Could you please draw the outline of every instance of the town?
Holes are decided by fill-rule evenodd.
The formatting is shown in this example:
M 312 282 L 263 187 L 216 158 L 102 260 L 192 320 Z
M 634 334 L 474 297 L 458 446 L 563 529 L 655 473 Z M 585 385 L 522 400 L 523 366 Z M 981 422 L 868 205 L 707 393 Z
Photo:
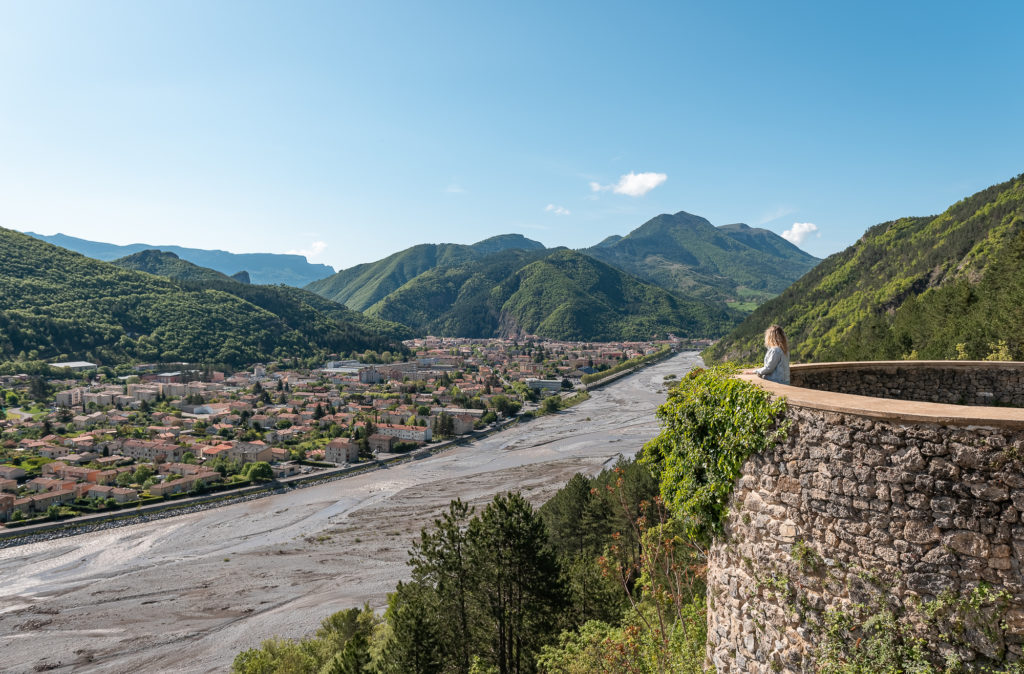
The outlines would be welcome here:
M 89 362 L 54 363 L 64 378 L 24 374 L 0 376 L 0 502 L 0 521 L 17 526 L 241 488 L 256 482 L 279 480 L 413 454 L 424 455 L 461 437 L 497 429 L 500 425 L 554 411 L 586 398 L 586 384 L 632 364 L 681 349 L 681 341 L 612 343 L 584 343 L 543 340 L 490 340 L 429 337 L 407 341 L 408 355 L 366 353 L 331 359 L 312 369 L 295 368 L 291 362 L 258 363 L 249 371 L 229 373 L 179 362 L 172 371 L 156 365 L 119 366 L 118 371 Z

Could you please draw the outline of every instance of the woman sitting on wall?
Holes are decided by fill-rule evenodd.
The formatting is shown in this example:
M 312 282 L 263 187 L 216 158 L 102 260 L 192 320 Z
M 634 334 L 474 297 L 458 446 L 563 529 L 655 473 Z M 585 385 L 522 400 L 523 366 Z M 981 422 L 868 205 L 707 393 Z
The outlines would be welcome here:
M 756 369 L 755 373 L 762 378 L 779 383 L 788 385 L 790 381 L 790 374 L 788 350 L 788 343 L 785 333 L 779 325 L 773 324 L 765 331 L 764 342 L 767 351 L 765 355 L 763 367 Z

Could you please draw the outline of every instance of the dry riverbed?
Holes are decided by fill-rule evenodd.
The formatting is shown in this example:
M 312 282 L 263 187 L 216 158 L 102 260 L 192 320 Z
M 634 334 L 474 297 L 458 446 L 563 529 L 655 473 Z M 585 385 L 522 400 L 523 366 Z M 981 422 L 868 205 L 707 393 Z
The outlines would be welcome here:
M 547 416 L 430 458 L 253 501 L 162 520 L 0 550 L 0 670 L 7 672 L 57 671 L 64 672 L 218 672 L 227 670 L 236 653 L 273 636 L 297 638 L 313 632 L 325 615 L 366 602 L 379 609 L 397 582 L 408 577 L 407 550 L 417 533 L 457 497 L 480 507 L 501 491 L 518 490 L 539 506 L 578 471 L 594 475 L 620 455 L 631 456 L 659 430 L 653 411 L 665 399 L 665 374 L 680 375 L 700 361 L 694 353 L 678 355 L 593 392 L 591 399 L 563 413 Z

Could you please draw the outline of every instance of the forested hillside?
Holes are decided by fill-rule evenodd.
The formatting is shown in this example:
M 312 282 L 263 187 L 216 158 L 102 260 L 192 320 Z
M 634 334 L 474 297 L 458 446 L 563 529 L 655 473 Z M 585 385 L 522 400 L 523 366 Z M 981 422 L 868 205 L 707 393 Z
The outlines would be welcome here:
M 938 216 L 904 218 L 871 227 L 856 244 L 830 257 L 774 299 L 761 306 L 733 332 L 706 353 L 708 359 L 747 359 L 761 355 L 763 330 L 771 323 L 780 323 L 788 331 L 793 359 L 800 361 L 867 360 L 883 359 L 1024 358 L 1024 213 L 1024 177 L 1020 176 L 963 199 Z
M 544 250 L 544 245 L 519 235 L 510 234 L 492 237 L 472 245 L 450 244 L 420 244 L 393 254 L 376 262 L 358 265 L 308 285 L 306 289 L 362 312 L 422 273 L 437 268 L 455 266 L 505 250 Z
M 331 352 L 360 350 L 402 350 L 396 339 L 406 336 L 400 328 L 377 322 L 297 288 L 250 286 L 232 280 L 176 281 L 94 260 L 14 231 L 0 228 L 0 361 L 82 359 L 108 364 L 137 360 L 201 361 L 240 365 L 276 357 L 302 357 Z
M 701 337 L 720 334 L 739 318 L 722 304 L 685 300 L 592 258 L 570 250 L 562 249 L 553 251 L 530 251 L 510 250 L 452 267 L 439 267 L 419 275 L 369 309 L 368 314 L 408 325 L 419 333 L 472 337 L 510 336 L 528 334 L 557 339 L 584 340 L 642 340 L 674 333 L 682 337 Z

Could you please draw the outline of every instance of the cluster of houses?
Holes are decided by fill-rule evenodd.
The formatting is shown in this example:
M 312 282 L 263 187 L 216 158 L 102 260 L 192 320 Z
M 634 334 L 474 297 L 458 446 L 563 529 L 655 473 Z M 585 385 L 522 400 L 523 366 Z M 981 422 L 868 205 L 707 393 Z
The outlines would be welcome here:
M 658 349 L 661 344 L 643 343 L 591 344 L 566 342 L 450 339 L 429 337 L 406 342 L 414 356 L 400 362 L 370 364 L 352 360 L 333 360 L 312 371 L 297 371 L 260 365 L 235 375 L 187 370 L 140 374 L 116 380 L 48 382 L 57 389 L 48 415 L 0 420 L 5 455 L 46 459 L 41 476 L 32 479 L 22 467 L 0 462 L 0 521 L 9 519 L 15 510 L 27 517 L 82 498 L 122 504 L 139 500 L 141 487 L 118 485 L 118 474 L 147 465 L 155 476 L 144 489 L 151 496 L 173 495 L 222 481 L 221 472 L 204 467 L 221 458 L 239 465 L 267 461 L 278 478 L 296 472 L 295 447 L 303 446 L 301 458 L 337 464 L 355 463 L 362 452 L 385 453 L 435 441 L 438 435 L 463 435 L 494 420 L 497 397 L 514 399 L 531 390 L 543 395 L 556 393 L 588 373 Z M 27 376 L 0 377 L 0 385 L 15 391 L 26 389 Z

